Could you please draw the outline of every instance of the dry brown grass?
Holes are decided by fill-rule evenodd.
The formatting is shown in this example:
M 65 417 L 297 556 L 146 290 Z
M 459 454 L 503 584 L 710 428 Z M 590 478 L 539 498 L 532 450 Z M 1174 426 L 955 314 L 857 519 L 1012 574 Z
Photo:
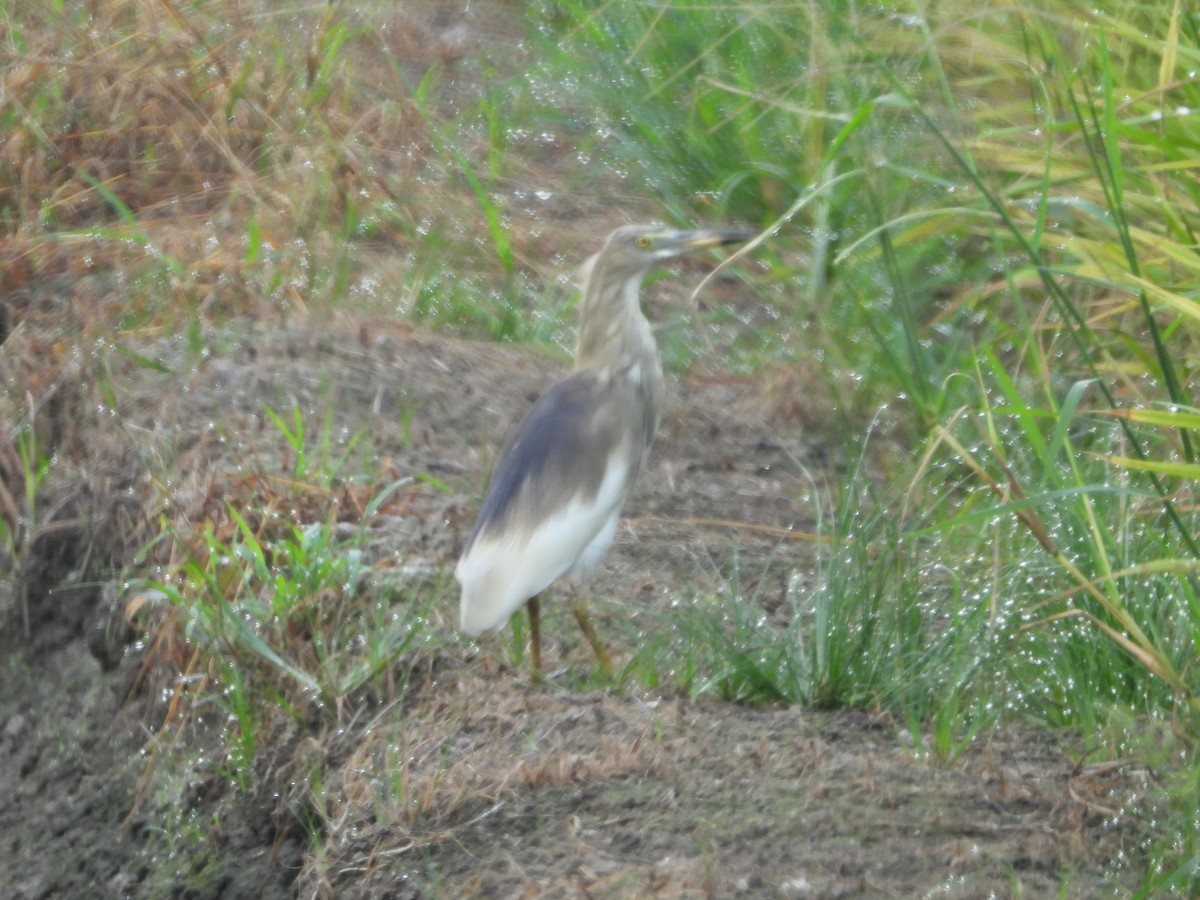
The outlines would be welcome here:
M 119 273 L 124 285 L 149 271 L 172 307 L 260 313 L 288 303 L 303 309 L 315 271 L 331 264 L 348 232 L 369 220 L 371 237 L 401 248 L 410 238 L 423 201 L 417 173 L 428 162 L 425 128 L 411 97 L 426 68 L 453 65 L 472 35 L 420 22 L 420 9 L 406 20 L 389 11 L 343 14 L 335 5 L 291 8 L 229 0 L 184 9 L 167 0 L 107 0 L 57 12 L 48 3 L 17 6 L 0 26 L 0 117 L 7 135 L 0 147 L 0 258 L 5 268 L 8 330 L 29 312 L 30 302 L 13 294 L 59 274 L 73 280 L 95 272 Z M 131 292 L 118 289 L 103 318 L 130 312 Z
M 455 844 L 475 828 L 488 830 L 491 819 L 543 792 L 586 792 L 592 785 L 663 775 L 673 769 L 657 728 L 678 714 L 603 697 L 580 698 L 527 692 L 508 672 L 499 672 L 486 660 L 476 672 L 452 663 L 436 664 L 406 702 L 407 714 L 389 706 L 364 731 L 366 737 L 328 773 L 338 789 L 325 809 L 325 854 L 312 857 L 300 880 L 300 896 L 334 896 L 335 881 L 345 882 L 347 871 L 385 871 L 395 858 Z M 580 822 L 570 819 L 562 844 L 584 851 L 591 837 L 579 832 Z M 580 874 L 564 869 L 560 886 L 542 885 L 546 891 L 569 890 Z M 468 897 L 485 889 L 478 878 L 464 887 Z
M 895 722 L 885 717 L 712 707 L 662 699 L 647 703 L 630 696 L 560 695 L 531 690 L 482 659 L 470 667 L 440 658 L 402 706 L 389 706 L 363 727 L 354 747 L 332 734 L 296 749 L 322 777 L 322 842 L 297 880 L 298 896 L 715 897 L 741 893 L 766 896 L 772 883 L 783 897 L 806 889 L 822 896 L 871 896 L 908 891 L 895 886 L 925 867 L 939 868 L 975 887 L 990 877 L 999 886 L 1019 859 L 1023 883 L 1037 868 L 1056 873 L 1063 864 L 1130 838 L 1132 831 L 1112 828 L 1114 809 L 1140 781 L 1126 763 L 1076 768 L 1048 738 L 1027 734 L 997 736 L 950 765 L 935 764 L 893 738 Z M 312 800 L 297 794 L 289 799 L 293 809 Z M 921 837 L 894 855 L 893 844 Z

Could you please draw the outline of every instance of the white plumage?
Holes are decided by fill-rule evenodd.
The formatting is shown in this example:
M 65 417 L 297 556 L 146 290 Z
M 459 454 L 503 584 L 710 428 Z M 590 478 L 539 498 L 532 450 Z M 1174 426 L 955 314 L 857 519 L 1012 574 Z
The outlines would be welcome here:
M 459 561 L 455 574 L 462 587 L 460 606 L 461 630 L 473 636 L 498 629 L 529 599 L 564 577 L 579 583 L 585 581 L 607 553 L 613 539 L 620 510 L 633 478 L 623 460 L 612 458 L 607 467 L 596 498 L 589 500 L 577 496 L 548 518 L 527 529 L 516 529 L 481 535 Z

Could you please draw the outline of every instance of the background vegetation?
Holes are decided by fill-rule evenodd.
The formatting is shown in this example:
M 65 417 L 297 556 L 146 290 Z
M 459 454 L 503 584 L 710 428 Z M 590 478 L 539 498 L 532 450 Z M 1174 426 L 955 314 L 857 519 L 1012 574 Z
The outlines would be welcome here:
M 799 373 L 860 457 L 823 513 L 819 578 L 782 623 L 768 623 L 739 591 L 698 604 L 677 636 L 638 665 L 639 676 L 738 701 L 884 707 L 904 717 L 935 753 L 951 758 L 979 732 L 1016 717 L 1078 730 L 1083 755 L 1138 759 L 1165 773 L 1155 841 L 1143 849 L 1146 890 L 1194 894 L 1200 877 L 1200 792 L 1191 766 L 1200 736 L 1200 581 L 1196 501 L 1200 327 L 1200 20 L 1186 6 L 992 0 L 973 9 L 895 4 L 729 2 L 710 6 L 576 2 L 545 4 L 488 41 L 461 43 L 380 6 L 306 8 L 163 2 L 10 4 L 0 16 L 3 92 L 0 108 L 0 244 L 9 299 L 2 333 L 51 318 L 62 336 L 16 364 L 34 387 L 1 407 L 21 490 L 0 493 L 0 536 L 12 561 L 29 550 L 46 465 L 70 435 L 46 433 L 27 396 L 104 371 L 104 353 L 130 354 L 157 333 L 195 335 L 228 318 L 334 317 L 349 304 L 461 334 L 566 344 L 571 296 L 555 277 L 588 251 L 605 210 L 677 223 L 756 223 L 763 231 L 743 274 L 755 303 L 666 327 L 664 349 L 671 366 Z M 159 586 L 192 646 L 203 647 L 236 721 L 233 759 L 253 754 L 256 708 L 264 695 L 294 713 L 304 697 L 387 689 L 384 672 L 420 638 L 426 583 L 408 620 L 393 622 L 360 590 L 353 547 L 333 538 L 347 498 L 304 489 L 305 522 L 283 529 L 266 513 L 296 498 L 264 494 L 256 482 L 207 530 L 171 524 L 177 566 Z M 297 451 L 294 484 L 327 488 L 339 465 L 300 421 L 272 414 Z M 39 299 L 53 283 L 119 285 L 64 309 Z M 309 598 L 324 590 L 342 596 L 345 618 L 316 618 Z M 372 515 L 389 491 L 384 482 L 358 485 L 357 507 Z

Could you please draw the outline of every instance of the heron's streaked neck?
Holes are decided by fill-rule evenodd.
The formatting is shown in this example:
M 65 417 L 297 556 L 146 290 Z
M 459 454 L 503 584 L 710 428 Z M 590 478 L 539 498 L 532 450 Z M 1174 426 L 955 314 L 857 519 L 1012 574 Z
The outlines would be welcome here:
M 640 290 L 645 271 L 615 280 L 602 269 L 603 261 L 597 260 L 589 275 L 581 308 L 581 323 L 575 359 L 575 369 L 592 371 L 606 379 L 623 372 L 635 371 L 649 377 L 661 371 L 655 342 L 651 328 L 640 308 Z

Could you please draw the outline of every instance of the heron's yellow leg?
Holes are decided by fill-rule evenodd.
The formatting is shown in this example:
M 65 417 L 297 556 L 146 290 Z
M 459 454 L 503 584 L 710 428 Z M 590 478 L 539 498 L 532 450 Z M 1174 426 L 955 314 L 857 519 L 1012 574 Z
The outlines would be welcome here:
M 580 597 L 573 602 L 573 611 L 580 628 L 590 644 L 597 658 L 601 671 L 605 677 L 611 678 L 613 671 L 611 661 L 603 644 L 600 640 L 590 620 L 586 598 Z
M 540 643 L 540 608 L 539 597 L 535 595 L 527 601 L 527 609 L 530 631 L 530 653 L 533 670 L 536 676 L 540 677 L 542 673 Z

